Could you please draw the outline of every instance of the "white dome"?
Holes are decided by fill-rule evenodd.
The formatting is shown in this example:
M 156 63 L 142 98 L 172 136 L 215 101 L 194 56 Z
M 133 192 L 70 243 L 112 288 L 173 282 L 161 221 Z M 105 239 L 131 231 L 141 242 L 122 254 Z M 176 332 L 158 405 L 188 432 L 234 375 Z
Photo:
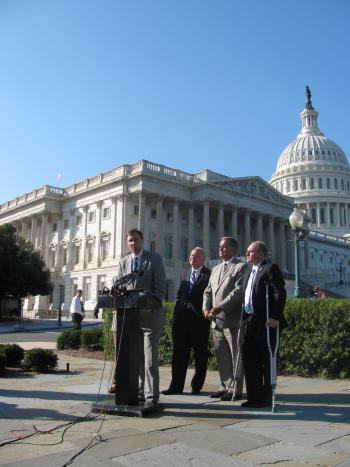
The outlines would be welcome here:
M 303 112 L 301 112 L 302 128 L 297 138 L 284 149 L 279 158 L 276 169 L 270 180 L 270 184 L 276 189 L 282 193 L 295 198 L 295 204 L 308 212 L 312 220 L 312 228 L 319 231 L 343 235 L 349 232 L 350 220 L 350 168 L 346 155 L 338 145 L 329 139 L 318 129 L 317 122 L 318 113 L 312 106 L 310 90 L 307 86 L 307 98 Z

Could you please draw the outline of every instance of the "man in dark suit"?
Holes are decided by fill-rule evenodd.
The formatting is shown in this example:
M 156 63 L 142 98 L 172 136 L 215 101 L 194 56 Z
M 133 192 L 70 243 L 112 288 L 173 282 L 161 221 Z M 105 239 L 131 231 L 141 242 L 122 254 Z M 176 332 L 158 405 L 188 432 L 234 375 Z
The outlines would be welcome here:
M 272 348 L 275 344 L 275 334 L 274 330 L 279 323 L 281 329 L 286 324 L 283 314 L 286 298 L 285 283 L 282 274 L 277 264 L 266 262 L 267 250 L 264 242 L 256 241 L 249 245 L 246 253 L 248 262 L 252 266 L 245 275 L 243 282 L 243 301 L 242 324 L 243 334 L 242 355 L 247 394 L 247 401 L 242 403 L 242 407 L 264 407 L 272 404 L 272 390 L 270 376 L 270 358 L 267 341 L 267 332 L 270 332 Z M 268 294 L 268 317 L 266 307 L 266 287 Z
M 191 349 L 193 348 L 195 368 L 195 372 L 191 382 L 192 394 L 199 394 L 204 384 L 207 369 L 208 353 L 209 332 L 210 322 L 203 317 L 202 313 L 203 293 L 208 283 L 211 271 L 204 266 L 205 258 L 205 253 L 202 248 L 196 247 L 191 252 L 189 259 L 191 270 L 187 275 L 186 279 L 181 281 L 178 291 L 174 311 L 172 332 L 173 342 L 172 369 L 172 379 L 169 388 L 163 391 L 163 394 L 174 394 L 183 392 L 187 370 L 189 362 Z
M 143 248 L 143 236 L 142 232 L 136 229 L 131 229 L 127 235 L 127 243 L 130 253 L 120 260 L 118 274 L 117 278 L 119 279 L 133 271 L 141 270 L 142 274 L 137 275 L 136 279 L 128 287 L 128 289 L 147 289 L 155 299 L 153 308 L 139 309 L 139 324 L 141 344 L 142 351 L 140 355 L 139 370 L 139 401 L 144 403 L 146 407 L 157 406 L 159 398 L 159 378 L 158 355 L 158 343 L 164 322 L 164 310 L 162 304 L 165 294 L 166 276 L 162 258 L 159 254 L 148 251 Z

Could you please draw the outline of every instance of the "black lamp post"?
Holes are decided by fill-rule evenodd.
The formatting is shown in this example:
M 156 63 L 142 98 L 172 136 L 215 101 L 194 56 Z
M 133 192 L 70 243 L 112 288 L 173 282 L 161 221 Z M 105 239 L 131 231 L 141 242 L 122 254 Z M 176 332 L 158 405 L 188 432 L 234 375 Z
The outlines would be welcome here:
M 61 308 L 62 308 L 63 297 L 63 293 L 64 287 L 61 283 L 59 286 L 59 303 L 58 312 L 57 316 L 58 316 L 57 322 L 57 326 L 62 326 L 62 312 Z
M 304 240 L 305 235 L 305 231 L 303 229 L 304 220 L 304 216 L 302 212 L 298 208 L 294 208 L 293 213 L 289 217 L 289 222 L 291 226 L 294 237 L 293 240 L 294 244 L 295 260 L 295 284 L 294 297 L 299 299 L 300 295 L 300 269 L 299 252 L 299 248 L 300 242 Z

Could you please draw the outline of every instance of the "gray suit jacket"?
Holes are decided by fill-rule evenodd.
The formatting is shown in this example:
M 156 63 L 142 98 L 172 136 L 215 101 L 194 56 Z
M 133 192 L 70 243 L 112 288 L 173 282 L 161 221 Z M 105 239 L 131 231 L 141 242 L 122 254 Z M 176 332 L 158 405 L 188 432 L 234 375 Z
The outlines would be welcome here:
M 163 326 L 164 317 L 159 314 L 163 315 L 163 311 L 161 301 L 165 298 L 166 280 L 166 275 L 162 258 L 159 254 L 144 250 L 143 251 L 139 268 L 143 270 L 143 275 L 136 278 L 135 282 L 127 287 L 130 289 L 147 289 L 151 294 L 159 299 L 159 308 L 152 310 L 140 310 L 141 326 L 154 328 Z M 128 254 L 119 261 L 118 279 L 132 272 L 132 255 Z
M 203 309 L 210 309 L 214 306 L 218 306 L 222 309 L 215 319 L 217 328 L 221 329 L 226 328 L 238 327 L 241 315 L 242 291 L 243 277 L 248 267 L 246 263 L 241 262 L 234 258 L 227 268 L 225 275 L 219 280 L 222 267 L 222 263 L 213 268 L 208 285 L 204 292 L 203 303 Z

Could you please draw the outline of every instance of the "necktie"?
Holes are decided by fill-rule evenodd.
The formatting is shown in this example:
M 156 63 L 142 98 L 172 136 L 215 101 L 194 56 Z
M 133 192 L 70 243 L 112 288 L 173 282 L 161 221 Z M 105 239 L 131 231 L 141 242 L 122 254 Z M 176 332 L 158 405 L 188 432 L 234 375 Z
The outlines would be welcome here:
M 196 272 L 197 271 L 193 270 L 190 276 L 190 291 L 191 291 L 193 286 L 195 282 L 197 277 L 196 276 Z
M 139 260 L 137 256 L 135 256 L 133 262 L 132 271 L 134 272 L 138 270 L 139 266 Z
M 245 311 L 248 313 L 253 313 L 254 311 L 252 301 L 252 296 L 256 271 L 254 268 L 253 268 L 250 274 L 247 286 L 245 293 Z
M 222 267 L 220 272 L 219 281 L 220 283 L 221 281 L 225 275 L 225 274 L 227 270 L 228 263 L 225 262 Z

